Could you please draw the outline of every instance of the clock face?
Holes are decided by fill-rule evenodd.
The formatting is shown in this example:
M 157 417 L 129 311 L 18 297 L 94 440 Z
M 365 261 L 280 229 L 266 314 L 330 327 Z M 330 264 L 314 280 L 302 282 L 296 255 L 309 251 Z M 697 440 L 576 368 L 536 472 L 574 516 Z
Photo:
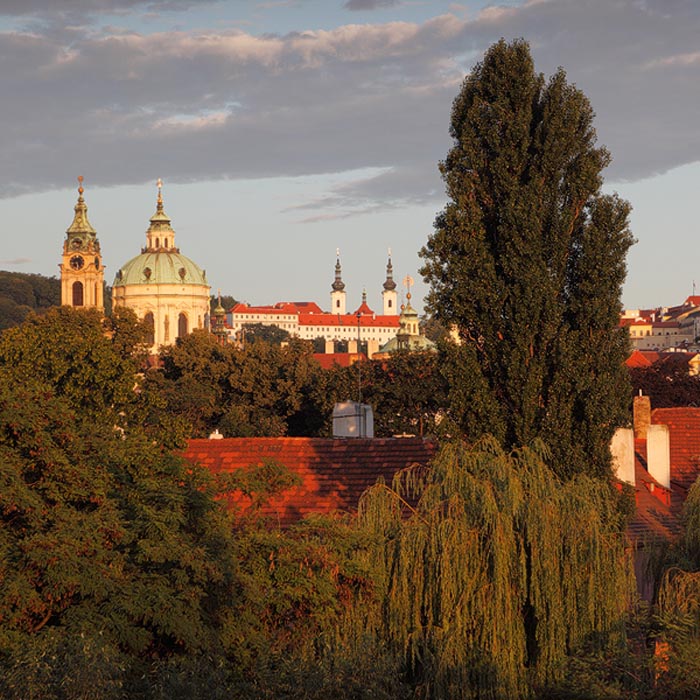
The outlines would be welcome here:
M 84 265 L 84 261 L 82 257 L 77 255 L 70 258 L 70 265 L 73 269 L 78 270 L 82 269 Z

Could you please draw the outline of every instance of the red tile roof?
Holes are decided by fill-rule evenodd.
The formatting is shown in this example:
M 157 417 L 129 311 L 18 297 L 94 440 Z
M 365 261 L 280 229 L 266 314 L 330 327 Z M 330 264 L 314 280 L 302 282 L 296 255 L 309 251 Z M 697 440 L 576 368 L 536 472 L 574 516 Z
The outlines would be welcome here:
M 635 443 L 635 494 L 636 512 L 628 527 L 628 533 L 633 541 L 638 545 L 642 545 L 660 540 L 669 540 L 673 538 L 679 533 L 681 528 L 679 516 L 684 498 L 677 490 L 668 490 L 649 474 L 646 467 L 646 440 L 637 439 Z
M 354 512 L 361 494 L 381 477 L 389 484 L 397 471 L 415 464 L 426 465 L 436 452 L 436 442 L 421 438 L 339 439 L 300 438 L 232 438 L 216 440 L 196 439 L 190 440 L 184 454 L 185 458 L 216 473 L 225 473 L 258 465 L 271 460 L 283 465 L 303 479 L 301 485 L 291 488 L 270 501 L 263 509 L 263 513 L 284 528 L 311 513 L 328 513 L 334 511 Z M 251 502 L 239 493 L 229 496 L 229 504 L 244 508 Z
M 358 318 L 353 314 L 344 314 L 344 315 L 328 313 L 312 314 L 303 313 L 299 315 L 299 324 L 309 326 L 350 327 L 357 327 L 358 323 Z M 400 320 L 399 316 L 371 315 L 360 315 L 360 327 L 394 327 L 398 329 L 400 324 Z
M 374 315 L 374 311 L 369 307 L 365 300 L 362 303 L 354 313 L 355 317 L 357 314 L 364 315 Z
M 319 363 L 323 369 L 331 369 L 335 366 L 348 367 L 354 364 L 361 357 L 363 361 L 367 361 L 367 356 L 363 353 L 314 353 L 313 356 Z
M 313 302 L 279 302 L 273 305 L 269 305 L 251 306 L 243 302 L 239 302 L 230 309 L 230 313 L 237 314 L 255 314 L 288 315 L 306 313 L 322 313 L 321 308 Z
M 676 408 L 660 408 L 652 410 L 652 423 L 669 425 L 670 439 L 671 482 L 681 488 L 686 492 L 694 482 L 700 473 L 700 408 L 690 407 L 678 407 Z
M 659 359 L 659 353 L 655 351 L 646 351 L 634 350 L 630 356 L 627 359 L 625 363 L 628 367 L 648 367 L 650 366 Z

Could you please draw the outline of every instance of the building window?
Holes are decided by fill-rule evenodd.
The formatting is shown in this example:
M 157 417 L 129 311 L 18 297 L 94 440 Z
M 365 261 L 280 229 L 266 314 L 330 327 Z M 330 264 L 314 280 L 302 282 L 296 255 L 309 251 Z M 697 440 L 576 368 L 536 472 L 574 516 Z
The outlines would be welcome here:
M 81 281 L 75 281 L 72 286 L 72 304 L 74 307 L 83 306 L 84 302 L 84 298 L 83 285 Z
M 178 317 L 178 337 L 184 337 L 188 332 L 188 322 L 187 317 L 184 313 L 180 313 Z

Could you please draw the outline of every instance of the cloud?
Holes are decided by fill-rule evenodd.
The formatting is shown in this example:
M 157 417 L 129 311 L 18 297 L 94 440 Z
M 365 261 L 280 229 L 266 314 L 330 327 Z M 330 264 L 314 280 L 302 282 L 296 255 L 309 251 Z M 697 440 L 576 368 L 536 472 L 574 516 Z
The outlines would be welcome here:
M 33 262 L 30 258 L 22 257 L 17 258 L 0 260 L 0 265 L 7 265 L 11 266 L 22 265 L 27 264 Z
M 577 0 L 531 0 L 520 6 L 494 8 L 471 19 L 448 14 L 419 23 L 350 24 L 326 30 L 303 29 L 283 35 L 255 35 L 235 30 L 171 31 L 145 35 L 125 30 L 16 31 L 0 33 L 0 89 L 5 96 L 0 121 L 5 143 L 0 153 L 0 197 L 64 186 L 80 171 L 97 186 L 151 181 L 155 170 L 169 181 L 311 175 L 373 169 L 374 174 L 328 191 L 304 210 L 312 217 L 340 216 L 444 198 L 436 166 L 450 146 L 448 131 L 451 104 L 465 73 L 495 39 L 525 36 L 531 43 L 537 68 L 550 75 L 562 63 L 570 77 L 592 100 L 599 137 L 615 156 L 607 179 L 635 180 L 700 159 L 700 139 L 693 116 L 700 110 L 700 62 L 696 61 L 700 19 L 695 0 L 660 2 Z M 79 0 L 93 9 L 154 5 L 134 1 Z M 26 0 L 35 11 L 50 3 Z M 59 6 L 69 8 L 79 1 L 63 0 Z
M 372 10 L 399 5 L 399 0 L 348 0 L 344 3 L 343 7 L 349 10 L 355 11 L 366 10 Z

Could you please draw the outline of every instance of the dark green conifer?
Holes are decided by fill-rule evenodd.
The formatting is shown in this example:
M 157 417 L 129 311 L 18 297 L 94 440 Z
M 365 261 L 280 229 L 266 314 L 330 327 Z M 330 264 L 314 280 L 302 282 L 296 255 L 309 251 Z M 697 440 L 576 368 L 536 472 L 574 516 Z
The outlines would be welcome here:
M 611 160 L 606 149 L 596 146 L 592 108 L 583 93 L 568 83 L 561 68 L 547 81 L 535 71 L 528 44 L 523 39 L 508 43 L 501 39 L 467 77 L 454 103 L 450 131 L 455 143 L 440 166 L 450 200 L 435 220 L 435 230 L 421 253 L 426 262 L 421 272 L 432 287 L 427 304 L 438 321 L 458 329 L 463 343 L 447 352 L 445 370 L 451 382 L 451 410 L 468 438 L 492 432 L 506 448 L 532 443 L 539 436 L 552 447 L 554 468 L 563 476 L 583 471 L 600 476 L 609 473 L 609 441 L 615 428 L 625 422 L 629 394 L 623 364 L 627 349 L 627 336 L 616 328 L 620 310 L 620 291 L 626 273 L 625 256 L 634 239 L 628 228 L 629 204 L 615 196 L 601 194 L 601 172 Z

